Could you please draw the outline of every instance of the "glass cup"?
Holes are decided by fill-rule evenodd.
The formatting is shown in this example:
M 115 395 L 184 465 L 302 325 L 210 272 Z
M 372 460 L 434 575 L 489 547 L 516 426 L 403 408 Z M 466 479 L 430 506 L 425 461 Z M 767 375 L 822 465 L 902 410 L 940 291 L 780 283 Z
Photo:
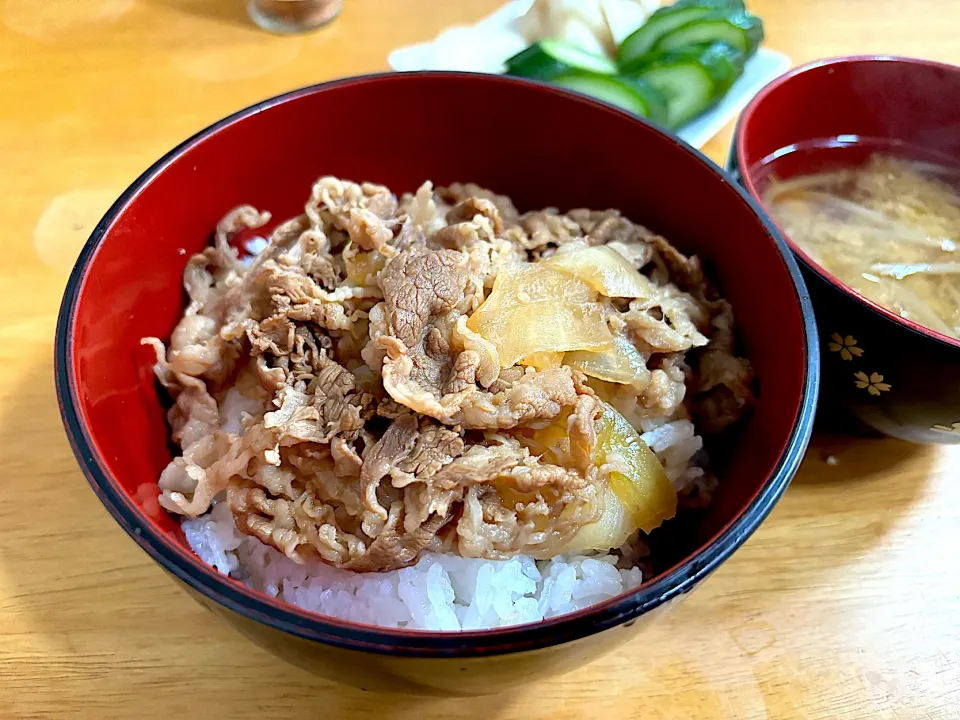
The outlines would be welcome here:
M 251 19 L 261 28 L 274 33 L 291 34 L 309 31 L 326 25 L 338 16 L 342 8 L 342 0 L 248 0 L 247 7 Z

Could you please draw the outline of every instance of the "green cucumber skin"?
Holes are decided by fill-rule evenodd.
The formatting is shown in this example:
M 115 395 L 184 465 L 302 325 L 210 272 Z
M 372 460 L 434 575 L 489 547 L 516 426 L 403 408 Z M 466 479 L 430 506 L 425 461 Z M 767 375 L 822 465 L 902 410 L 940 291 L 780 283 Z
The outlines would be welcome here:
M 709 64 L 726 63 L 730 65 L 737 77 L 742 74 L 747 57 L 742 51 L 725 43 L 716 42 L 692 45 L 667 51 L 656 55 L 649 55 L 626 67 L 621 68 L 620 74 L 627 77 L 638 77 L 647 69 L 655 66 L 674 63 L 687 59 L 696 62 L 705 62 Z
M 705 69 L 694 63 L 684 65 L 666 66 L 649 70 L 643 77 L 667 98 L 668 111 L 666 125 L 668 129 L 675 130 L 699 115 L 714 102 L 713 84 Z M 683 74 L 687 76 L 681 80 L 676 79 Z M 690 93 L 697 93 L 693 98 Z M 684 84 L 678 87 L 679 82 Z
M 564 88 L 589 96 L 646 118 L 663 126 L 667 119 L 667 100 L 650 83 L 643 79 L 585 73 L 571 73 L 554 78 L 554 83 Z M 619 93 L 630 96 L 630 105 L 611 100 L 609 95 L 595 91 L 597 86 L 607 89 L 613 88 Z
M 742 73 L 746 54 L 722 43 L 714 43 L 710 45 L 685 48 L 666 53 L 654 61 L 643 65 L 631 76 L 647 80 L 666 97 L 669 110 L 667 124 L 672 130 L 695 118 L 714 104 L 723 96 Z M 674 78 L 686 67 L 691 74 L 700 73 L 710 87 L 706 92 L 701 91 L 702 97 L 693 99 L 693 110 L 678 111 L 678 107 L 690 102 L 690 97 L 683 95 L 684 88 L 676 89 Z
M 651 49 L 661 36 L 689 23 L 715 13 L 734 12 L 745 12 L 744 0 L 678 0 L 674 4 L 663 7 L 654 12 L 643 25 L 622 41 L 618 51 L 618 63 L 629 63 L 650 53 Z
M 650 120 L 660 125 L 666 125 L 668 114 L 668 105 L 665 97 L 651 84 L 639 78 L 625 78 L 621 77 L 620 80 L 631 85 L 636 93 L 644 98 L 647 105 L 647 113 L 645 116 Z
M 552 41 L 541 41 L 530 46 L 507 60 L 505 64 L 507 74 L 539 80 L 548 81 L 560 75 L 572 72 L 589 72 L 596 73 L 607 72 L 612 75 L 616 70 L 616 65 L 607 58 L 593 57 L 589 54 L 576 48 L 566 48 L 563 43 Z M 581 61 L 586 57 L 590 58 L 591 67 L 583 67 L 576 65 L 573 61 L 579 54 Z M 567 63 L 556 55 L 568 55 Z
M 507 74 L 539 80 L 547 81 L 570 70 L 568 66 L 556 60 L 544 52 L 538 45 L 534 44 L 508 59 L 505 64 Z
M 745 13 L 721 13 L 689 23 L 661 36 L 651 48 L 650 55 L 655 55 L 691 45 L 685 38 L 698 29 L 709 27 L 715 28 L 715 33 L 725 33 L 727 37 L 713 37 L 698 42 L 705 43 L 715 41 L 726 42 L 749 56 L 755 52 L 764 37 L 762 21 L 758 17 Z
M 683 61 L 688 61 L 706 65 L 712 71 L 719 75 L 718 79 L 731 76 L 726 89 L 742 74 L 747 57 L 745 53 L 736 48 L 721 42 L 693 45 L 669 51 L 661 54 L 654 58 L 650 58 L 630 68 L 626 68 L 621 71 L 621 75 L 628 77 L 640 77 L 646 70 L 660 66 L 677 64 Z
M 694 22 L 710 12 L 709 9 L 693 6 L 674 9 L 673 5 L 656 11 L 643 25 L 623 40 L 618 49 L 618 63 L 623 66 L 649 54 L 651 49 L 661 36 L 687 24 Z
M 660 8 L 639 28 L 625 38 L 618 49 L 617 58 L 621 70 L 649 62 L 665 51 L 693 43 L 678 41 L 675 34 L 690 33 L 692 26 L 698 26 L 702 23 L 727 21 L 731 28 L 718 31 L 721 36 L 704 38 L 696 42 L 726 41 L 738 47 L 749 55 L 753 53 L 762 41 L 764 36 L 762 20 L 746 11 L 743 0 L 678 0 L 672 5 Z
M 743 72 L 747 55 L 739 49 L 721 42 L 717 42 L 708 45 L 692 46 L 665 53 L 662 57 L 662 62 L 666 63 L 674 59 L 687 58 L 692 59 L 705 68 L 712 79 L 715 89 L 714 93 L 717 99 L 726 93 Z

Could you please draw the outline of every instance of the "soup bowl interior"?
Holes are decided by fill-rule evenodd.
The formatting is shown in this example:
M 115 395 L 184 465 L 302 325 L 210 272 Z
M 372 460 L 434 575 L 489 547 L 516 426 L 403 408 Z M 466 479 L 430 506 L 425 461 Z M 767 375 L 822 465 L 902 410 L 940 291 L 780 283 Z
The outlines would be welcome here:
M 751 101 L 739 120 L 729 164 L 738 171 L 742 183 L 756 198 L 762 198 L 773 167 L 779 180 L 847 167 L 865 162 L 878 149 L 915 160 L 960 168 L 960 85 L 960 68 L 928 61 L 891 57 L 853 57 L 819 61 L 797 69 L 772 82 Z M 905 320 L 865 298 L 840 282 L 788 237 L 791 247 L 810 269 L 891 320 L 960 346 L 960 342 Z M 824 139 L 832 141 L 811 152 L 811 144 Z
M 137 180 L 99 224 L 79 260 L 64 299 L 57 337 L 57 382 L 66 428 L 82 467 L 109 511 L 144 549 L 196 592 L 248 617 L 307 639 L 373 652 L 454 655 L 503 652 L 558 643 L 614 626 L 690 588 L 736 548 L 766 515 L 795 470 L 807 441 L 816 387 L 817 358 L 809 306 L 794 260 L 747 195 L 697 152 L 626 113 L 548 87 L 505 78 L 441 73 L 359 77 L 294 92 L 229 117 L 175 149 Z M 555 207 L 615 208 L 666 236 L 682 250 L 700 255 L 734 308 L 740 340 L 758 375 L 758 401 L 750 416 L 713 446 L 723 486 L 711 508 L 685 523 L 684 530 L 664 530 L 658 573 L 639 589 L 569 617 L 518 628 L 456 635 L 372 628 L 314 615 L 259 593 L 206 567 L 189 551 L 176 519 L 155 508 L 156 478 L 172 456 L 163 400 L 153 380 L 151 352 L 139 344 L 143 336 L 167 338 L 185 308 L 182 275 L 187 258 L 207 245 L 216 222 L 230 209 L 244 202 L 273 213 L 274 223 L 301 213 L 313 181 L 324 174 L 383 183 L 397 192 L 412 191 L 427 178 L 439 185 L 468 180 L 510 196 L 521 210 Z

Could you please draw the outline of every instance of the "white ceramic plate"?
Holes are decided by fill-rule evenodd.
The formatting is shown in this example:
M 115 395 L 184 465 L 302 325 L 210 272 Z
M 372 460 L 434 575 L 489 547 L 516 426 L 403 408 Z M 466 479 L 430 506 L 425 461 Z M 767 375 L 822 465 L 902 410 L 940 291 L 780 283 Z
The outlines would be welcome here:
M 527 44 L 514 27 L 514 21 L 530 7 L 532 0 L 512 0 L 475 25 L 450 27 L 431 41 L 397 48 L 388 55 L 389 66 L 396 71 L 439 70 L 454 70 L 493 73 L 502 72 L 504 61 L 524 48 Z M 677 134 L 694 147 L 700 148 L 742 110 L 754 95 L 765 85 L 788 69 L 791 63 L 786 55 L 762 47 L 746 64 L 744 72 L 721 101 L 706 113 L 680 128 Z

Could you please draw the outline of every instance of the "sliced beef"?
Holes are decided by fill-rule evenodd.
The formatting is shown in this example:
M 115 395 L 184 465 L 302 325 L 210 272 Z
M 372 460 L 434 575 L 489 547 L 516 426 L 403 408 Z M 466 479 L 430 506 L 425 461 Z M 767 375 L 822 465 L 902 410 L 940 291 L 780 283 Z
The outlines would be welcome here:
M 464 201 L 475 200 L 488 201 L 493 204 L 505 225 L 515 225 L 519 218 L 519 214 L 511 199 L 506 196 L 494 193 L 473 183 L 455 183 L 447 187 L 437 188 L 437 195 L 445 202 L 451 206 Z
M 155 338 L 144 339 L 156 350 L 156 375 L 173 400 L 168 416 L 173 439 L 183 450 L 160 475 L 160 504 L 169 511 L 191 517 L 205 513 L 217 497 L 229 506 L 238 529 L 300 562 L 315 560 L 359 572 L 404 568 L 426 551 L 456 552 L 465 557 L 506 558 L 521 552 L 540 558 L 553 557 L 585 525 L 599 518 L 605 486 L 595 460 L 601 390 L 593 379 L 566 366 L 538 371 L 518 365 L 501 369 L 496 347 L 466 325 L 504 265 L 545 258 L 564 245 L 608 245 L 651 279 L 650 297 L 602 301 L 609 328 L 632 342 L 651 373 L 646 387 L 612 390 L 636 418 L 695 417 L 699 432 L 719 432 L 740 417 L 753 403 L 751 366 L 735 353 L 731 307 L 717 298 L 697 259 L 684 256 L 663 239 L 612 210 L 545 210 L 520 214 L 509 199 L 466 183 L 435 190 L 429 182 L 399 200 L 384 186 L 323 177 L 315 183 L 303 214 L 278 226 L 258 256 L 243 261 L 234 247 L 236 233 L 263 226 L 270 217 L 250 206 L 235 207 L 217 226 L 213 245 L 188 261 L 183 280 L 190 302 L 167 347 Z
M 394 216 L 397 209 L 396 199 L 387 187 L 369 183 L 360 184 L 331 177 L 322 177 L 314 186 L 311 198 L 306 207 L 307 213 L 315 227 L 331 226 L 336 229 L 347 233 L 351 242 L 365 250 L 377 250 L 390 255 L 394 251 L 388 245 L 394 237 L 394 229 L 399 226 Z
M 728 302 L 720 300 L 715 305 L 717 312 L 712 321 L 714 331 L 708 345 L 700 352 L 696 365 L 696 391 L 693 398 L 693 416 L 699 432 L 710 435 L 717 433 L 739 420 L 755 401 L 753 386 L 754 373 L 749 361 L 736 355 L 733 331 L 733 312 Z
M 467 307 L 464 295 L 469 283 L 468 273 L 464 270 L 462 254 L 446 250 L 429 250 L 421 246 L 412 246 L 389 263 L 378 278 L 384 297 L 384 310 L 389 338 L 395 339 L 394 347 L 402 346 L 404 356 L 412 363 L 408 380 L 435 397 L 441 396 L 451 376 L 455 362 L 450 346 L 450 336 L 453 325 Z

